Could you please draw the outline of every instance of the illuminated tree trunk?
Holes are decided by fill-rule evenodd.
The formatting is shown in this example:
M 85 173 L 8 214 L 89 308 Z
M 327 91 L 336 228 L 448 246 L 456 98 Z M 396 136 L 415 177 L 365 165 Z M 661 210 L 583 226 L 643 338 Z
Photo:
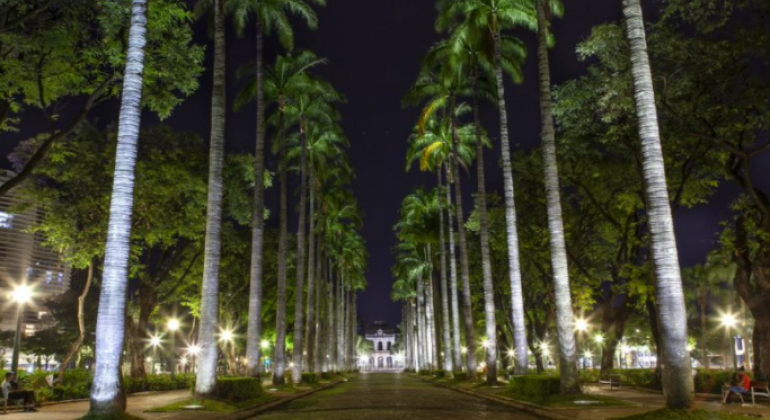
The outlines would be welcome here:
M 475 95 L 473 101 L 474 123 L 475 123 L 477 180 L 478 189 L 477 198 L 477 205 L 479 217 L 479 233 L 482 264 L 485 322 L 485 329 L 487 337 L 486 358 L 487 369 L 486 378 L 487 384 L 497 384 L 497 332 L 494 291 L 489 243 L 489 224 L 486 197 L 484 150 L 482 142 L 482 137 L 478 99 Z M 475 92 L 477 81 L 477 75 L 473 74 L 472 78 Z
M 508 125 L 503 76 L 501 43 L 500 34 L 495 34 L 494 40 L 495 64 L 495 74 L 496 78 L 498 107 L 500 122 L 500 138 L 504 177 L 504 185 L 509 271 L 511 290 L 511 312 L 514 328 L 514 341 L 516 362 L 515 367 L 515 375 L 526 375 L 528 367 L 527 344 L 521 273 L 515 203 L 515 199 Z
M 641 141 L 648 217 L 651 237 L 653 264 L 656 276 L 656 299 L 662 348 L 662 380 L 667 408 L 691 408 L 694 398 L 694 392 L 690 356 L 688 348 L 687 318 L 677 250 L 658 125 L 656 106 L 641 6 L 639 0 L 623 0 L 623 11 L 626 23 L 627 36 L 629 40 L 639 134 Z
M 433 370 L 436 368 L 437 349 L 435 325 L 434 300 L 433 269 L 432 271 L 432 263 L 431 268 L 426 276 L 427 282 L 425 289 L 426 307 L 426 321 L 427 327 L 426 331 L 428 335 L 428 362 Z M 427 246 L 427 256 L 429 262 L 432 254 L 430 243 Z
M 459 140 L 456 130 L 456 121 L 452 115 L 453 146 L 453 161 L 448 165 L 453 172 L 456 206 L 456 214 L 458 226 L 458 243 L 460 251 L 460 258 L 461 276 L 463 288 L 463 311 L 465 326 L 467 353 L 467 360 L 468 374 L 470 379 L 474 379 L 477 377 L 476 364 L 476 350 L 475 323 L 473 318 L 472 303 L 472 297 L 470 287 L 470 279 L 467 242 L 464 213 L 463 209 L 461 181 L 458 167 L 459 163 L 459 157 L 457 153 L 457 143 Z M 452 114 L 454 114 L 454 105 Z
M 327 325 L 326 329 L 327 333 L 326 348 L 324 358 L 327 365 L 327 370 L 331 372 L 336 371 L 334 355 L 335 343 L 335 318 L 334 304 L 333 265 L 330 259 L 327 259 L 327 266 L 329 277 L 326 284 L 327 300 Z
M 266 127 L 265 120 L 263 50 L 263 32 L 260 17 L 256 15 L 256 103 L 257 107 L 256 124 L 255 179 L 253 205 L 250 283 L 246 348 L 247 368 L 250 375 L 255 376 L 259 374 L 260 370 L 262 327 L 262 285 L 264 269 L 263 251 L 264 243 L 264 192 Z
M 303 116 L 300 119 L 300 134 L 302 146 L 300 168 L 300 192 L 299 215 L 297 234 L 296 282 L 295 297 L 294 342 L 294 346 L 292 356 L 293 361 L 292 378 L 294 383 L 300 383 L 303 368 L 302 364 L 303 360 L 304 316 L 304 297 L 305 269 L 307 264 L 305 243 L 306 233 L 307 189 L 307 144 L 306 121 Z
M 310 174 L 309 209 L 310 207 L 308 242 L 309 247 L 307 259 L 307 281 L 308 285 L 306 327 L 304 332 L 305 336 L 306 349 L 305 364 L 308 372 L 316 372 L 317 366 L 315 362 L 316 346 L 316 336 L 315 332 L 316 324 L 315 314 L 316 308 L 315 302 L 316 298 L 316 258 L 315 217 L 315 189 L 313 186 L 314 179 L 312 164 L 310 164 Z
M 211 139 L 209 159 L 209 169 L 206 232 L 204 247 L 204 264 L 202 288 L 201 317 L 198 340 L 200 350 L 197 359 L 195 393 L 199 396 L 208 396 L 213 392 L 216 382 L 218 355 L 218 342 L 217 335 L 219 324 L 219 278 L 221 254 L 221 235 L 223 184 L 222 174 L 223 168 L 225 133 L 225 13 L 224 0 L 214 0 L 214 49 L 213 82 L 211 117 Z
M 443 360 L 445 375 L 451 378 L 453 373 L 452 352 L 450 325 L 450 316 L 447 279 L 446 246 L 445 238 L 446 234 L 444 224 L 444 213 L 442 191 L 442 174 L 440 169 L 437 170 L 438 184 L 438 188 L 437 193 L 438 197 L 440 237 L 440 273 L 441 277 L 440 282 L 442 306 L 442 333 L 444 353 Z
M 581 393 L 577 364 L 577 356 L 575 336 L 575 323 L 570 289 L 569 274 L 563 223 L 556 149 L 555 132 L 552 109 L 551 86 L 547 40 L 548 36 L 548 23 L 545 16 L 545 0 L 537 0 L 538 29 L 538 46 L 542 151 L 544 165 L 548 222 L 550 237 L 551 263 L 552 265 L 559 349 L 560 387 L 563 394 Z
M 276 341 L 274 351 L 274 364 L 273 385 L 281 385 L 285 384 L 286 354 L 286 329 L 287 299 L 286 292 L 287 270 L 287 184 L 285 162 L 286 155 L 285 146 L 282 145 L 280 152 L 279 175 L 280 189 L 280 210 L 279 233 L 278 262 L 277 295 L 276 332 Z
M 141 116 L 141 105 L 147 22 L 147 0 L 133 0 L 126 67 L 122 93 L 114 176 L 110 205 L 110 210 L 103 276 L 96 330 L 96 365 L 90 399 L 90 412 L 95 415 L 118 416 L 125 412 L 126 404 L 121 368 L 122 355 L 125 335 L 126 300 L 127 290 L 135 172 Z
M 458 285 L 457 282 L 457 274 L 455 245 L 453 225 L 453 218 L 451 212 L 451 207 L 452 203 L 449 185 L 449 179 L 446 186 L 447 217 L 448 230 L 450 254 L 450 292 L 452 308 L 452 322 L 454 367 L 455 371 L 461 371 L 463 366 L 462 357 L 459 314 Z
M 59 380 L 63 381 L 67 369 L 74 358 L 79 352 L 82 347 L 86 334 L 84 312 L 85 301 L 89 292 L 93 280 L 94 268 L 94 262 L 92 261 L 88 267 L 86 282 L 82 291 L 78 298 L 78 305 L 77 314 L 79 333 L 78 337 L 67 355 L 63 359 L 60 365 L 60 371 Z

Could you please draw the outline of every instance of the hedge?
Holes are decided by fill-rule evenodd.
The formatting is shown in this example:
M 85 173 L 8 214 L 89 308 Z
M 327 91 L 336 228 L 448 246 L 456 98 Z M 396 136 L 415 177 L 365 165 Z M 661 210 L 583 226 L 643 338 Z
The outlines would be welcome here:
M 214 392 L 214 396 L 219 399 L 237 403 L 254 399 L 262 395 L 261 379 L 250 377 L 227 377 L 217 379 Z
M 322 372 L 321 375 L 321 379 L 326 380 L 331 380 L 332 378 L 332 373 L 330 372 Z
M 309 384 L 317 383 L 318 379 L 318 375 L 316 373 L 312 373 L 304 372 L 303 374 L 302 372 L 302 377 L 301 382 Z
M 438 370 L 434 371 L 434 376 L 437 378 L 442 378 L 446 377 L 446 372 L 443 370 Z
M 454 380 L 460 382 L 469 380 L 468 379 L 468 373 L 466 372 L 457 372 L 453 374 L 453 378 Z
M 165 391 L 185 389 L 191 388 L 195 381 L 195 376 L 176 375 L 173 380 L 169 374 L 159 374 L 157 375 L 149 375 L 145 378 L 135 378 L 128 376 L 124 376 L 124 385 L 127 393 L 132 393 L 150 391 Z
M 534 375 L 528 375 L 526 376 L 516 376 L 509 384 L 509 388 L 516 394 L 534 397 L 546 397 L 546 396 L 559 394 L 560 390 L 560 377 L 556 376 Z

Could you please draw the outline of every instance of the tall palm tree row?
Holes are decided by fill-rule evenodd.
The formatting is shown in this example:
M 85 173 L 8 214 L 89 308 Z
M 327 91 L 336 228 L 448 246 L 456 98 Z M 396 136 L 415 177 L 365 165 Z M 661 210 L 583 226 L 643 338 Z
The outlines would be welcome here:
M 438 206 L 439 226 L 432 226 L 414 212 L 415 204 L 426 194 L 421 190 L 414 191 L 402 202 L 402 216 L 396 227 L 398 261 L 393 271 L 395 279 L 393 298 L 404 301 L 408 365 L 418 370 L 429 360 L 433 344 L 429 335 L 436 322 L 424 316 L 436 299 L 424 293 L 424 278 L 432 278 L 434 255 L 420 255 L 437 241 L 442 285 L 439 289 L 444 313 L 445 370 L 455 361 L 455 370 L 461 366 L 459 344 L 464 338 L 468 357 L 464 365 L 472 379 L 475 374 L 475 329 L 468 277 L 466 219 L 461 183 L 462 173 L 475 159 L 478 190 L 476 210 L 480 243 L 480 276 L 484 291 L 483 297 L 486 333 L 487 382 L 496 382 L 498 323 L 496 318 L 495 291 L 501 289 L 492 270 L 489 245 L 489 221 L 486 199 L 484 148 L 489 144 L 480 117 L 481 102 L 487 98 L 497 109 L 502 167 L 511 305 L 510 310 L 515 374 L 525 374 L 529 363 L 523 292 L 523 284 L 518 234 L 505 84 L 506 75 L 517 84 L 523 81 L 522 65 L 528 55 L 524 44 L 509 34 L 513 29 L 522 28 L 537 32 L 542 154 L 549 243 L 551 289 L 558 342 L 561 393 L 580 393 L 575 332 L 576 327 L 562 207 L 548 50 L 555 40 L 550 27 L 552 16 L 561 17 L 564 11 L 560 0 L 438 0 L 437 30 L 448 36 L 428 51 L 417 81 L 404 98 L 404 104 L 422 106 L 423 110 L 414 130 L 407 155 L 407 169 L 418 160 L 421 169 L 438 172 L 438 191 L 442 186 L 442 171 L 446 173 L 447 184 L 454 185 L 454 196 L 447 191 L 446 207 L 440 199 Z M 656 281 L 656 306 L 659 319 L 679 320 L 661 325 L 663 378 L 668 408 L 687 408 L 691 406 L 693 390 L 682 285 L 670 206 L 640 0 L 622 0 L 633 80 L 646 194 L 646 210 L 649 220 Z M 464 336 L 449 327 L 447 310 L 458 289 L 455 275 L 450 286 L 445 288 L 445 241 L 449 242 L 450 274 L 455 274 L 453 221 L 456 222 L 463 296 L 463 308 L 452 307 L 453 321 L 462 315 L 466 324 Z M 455 214 L 447 219 L 449 231 L 445 231 L 442 208 L 451 206 L 453 199 Z M 464 116 L 472 111 L 471 122 Z
M 118 143 L 116 154 L 114 176 L 110 205 L 107 239 L 100 302 L 97 318 L 95 351 L 97 356 L 93 383 L 90 398 L 90 413 L 96 416 L 117 417 L 126 411 L 126 400 L 121 371 L 121 365 L 125 335 L 126 299 L 128 283 L 131 228 L 132 224 L 134 183 L 141 115 L 141 107 L 147 23 L 147 0 L 132 0 L 131 19 L 118 129 Z

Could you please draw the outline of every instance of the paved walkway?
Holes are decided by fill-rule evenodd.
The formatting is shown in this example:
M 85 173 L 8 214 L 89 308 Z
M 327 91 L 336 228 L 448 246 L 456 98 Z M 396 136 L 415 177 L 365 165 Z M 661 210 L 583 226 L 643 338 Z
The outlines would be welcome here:
M 174 413 L 141 413 L 145 410 L 167 405 L 187 398 L 190 394 L 188 390 L 179 390 L 181 391 L 157 392 L 153 392 L 133 394 L 128 397 L 128 406 L 127 411 L 131 414 L 146 418 L 159 419 Z M 74 420 L 86 414 L 89 408 L 89 402 L 87 401 L 58 404 L 41 407 L 38 412 L 34 413 L 18 412 L 11 412 L 7 415 L 0 417 L 5 420 Z
M 372 374 L 359 374 L 348 382 L 287 404 L 277 410 L 260 415 L 254 418 L 260 420 L 398 420 L 406 419 L 417 420 L 479 420 L 484 419 L 507 420 L 534 420 L 538 418 L 509 407 L 440 387 L 403 374 Z

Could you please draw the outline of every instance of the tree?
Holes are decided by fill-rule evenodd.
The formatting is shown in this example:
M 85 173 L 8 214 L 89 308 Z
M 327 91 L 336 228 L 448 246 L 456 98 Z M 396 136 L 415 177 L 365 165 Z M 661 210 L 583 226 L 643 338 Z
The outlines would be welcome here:
M 19 123 L 23 110 L 39 110 L 44 122 L 41 140 L 34 152 L 23 162 L 14 162 L 17 175 L 0 186 L 1 196 L 27 178 L 55 144 L 71 135 L 92 113 L 99 104 L 120 96 L 120 85 L 126 61 L 126 37 L 131 10 L 130 0 L 110 1 L 13 0 L 0 6 L 4 17 L 0 37 L 0 51 L 5 59 L 0 64 L 0 90 L 4 99 L 0 104 L 0 130 L 17 130 L 24 127 Z M 198 88 L 198 77 L 202 72 L 203 48 L 192 43 L 192 30 L 189 25 L 190 15 L 183 2 L 176 0 L 161 0 L 150 3 L 148 10 L 149 20 L 146 41 L 146 71 L 143 80 L 144 86 L 143 105 L 164 119 L 186 97 Z M 85 97 L 84 101 L 72 101 L 77 97 Z M 73 116 L 64 118 L 65 111 Z
M 552 2 L 536 0 L 538 23 L 538 62 L 540 81 L 540 100 L 542 153 L 544 161 L 545 183 L 548 202 L 547 208 L 549 225 L 551 256 L 556 302 L 556 321 L 558 330 L 559 344 L 561 389 L 561 393 L 580 393 L 579 376 L 577 369 L 577 352 L 575 340 L 575 325 L 570 288 L 568 263 L 564 233 L 564 223 L 562 219 L 562 210 L 556 149 L 556 142 L 552 111 L 550 72 L 548 53 L 548 37 L 549 39 L 547 13 L 553 11 L 560 15 L 561 10 L 553 8 Z
M 655 97 L 649 60 L 641 6 L 639 0 L 623 0 L 623 9 L 630 48 L 639 134 L 642 146 L 643 159 L 642 163 L 645 179 L 645 186 L 652 244 L 652 252 L 656 277 L 656 300 L 659 318 L 667 321 L 658 323 L 662 337 L 663 387 L 668 408 L 688 408 L 692 405 L 694 396 L 688 341 L 685 304 L 667 185 L 658 125 Z
M 504 86 L 503 31 L 519 26 L 536 28 L 536 21 L 531 13 L 523 13 L 521 1 L 515 0 L 463 0 L 453 2 L 447 1 L 441 2 L 441 14 L 436 26 L 440 29 L 454 29 L 459 26 L 479 37 L 490 37 L 494 53 L 493 65 L 497 90 L 497 104 L 500 120 L 500 139 L 503 167 L 508 239 L 510 281 L 511 285 L 511 303 L 517 361 L 516 374 L 525 374 L 528 362 L 526 332 L 524 321 L 524 307 L 521 280 L 521 273 L 513 180 L 506 104 Z M 458 25 L 457 17 L 462 19 Z
M 264 37 L 275 34 L 285 49 L 292 50 L 294 35 L 287 12 L 300 18 L 313 30 L 317 25 L 317 17 L 308 3 L 302 0 L 230 0 L 235 9 L 236 27 L 240 30 L 245 27 L 247 17 L 253 14 L 256 31 L 256 56 L 253 83 L 246 87 L 256 102 L 256 118 L 257 132 L 255 156 L 255 171 L 257 175 L 254 192 L 252 231 L 252 247 L 250 277 L 250 315 L 248 319 L 246 354 L 248 366 L 252 375 L 258 374 L 260 360 L 262 324 L 260 315 L 262 306 L 262 287 L 264 271 L 263 253 L 264 241 L 264 192 L 262 180 L 265 172 L 265 151 L 266 137 L 264 77 Z M 312 4 L 325 5 L 325 0 L 309 0 Z
M 197 343 L 200 349 L 197 361 L 195 393 L 201 397 L 210 395 L 215 389 L 218 355 L 218 344 L 217 329 L 219 325 L 219 276 L 221 251 L 222 208 L 223 186 L 222 174 L 224 157 L 225 126 L 225 0 L 213 0 L 214 42 L 213 86 L 211 112 L 211 131 L 206 228 L 204 247 L 204 265 L 202 286 L 201 317 Z
M 126 66 L 120 112 L 114 181 L 110 205 L 110 214 L 101 293 L 96 332 L 96 366 L 90 401 L 90 413 L 96 416 L 117 416 L 125 412 L 126 402 L 121 371 L 121 363 L 125 332 L 125 315 L 134 185 L 134 177 L 140 121 L 140 108 L 142 92 L 147 23 L 147 0 L 133 0 Z

